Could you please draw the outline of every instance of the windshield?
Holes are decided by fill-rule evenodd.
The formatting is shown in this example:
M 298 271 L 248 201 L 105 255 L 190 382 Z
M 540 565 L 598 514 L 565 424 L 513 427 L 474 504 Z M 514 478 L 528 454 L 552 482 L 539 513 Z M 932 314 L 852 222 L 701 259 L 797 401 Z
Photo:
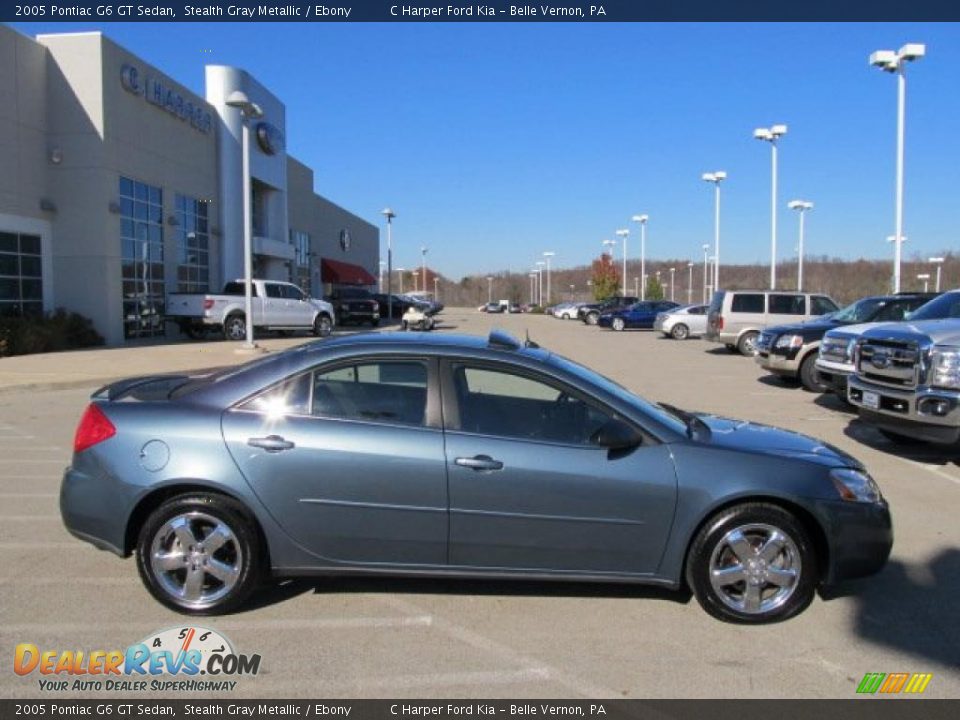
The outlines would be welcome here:
M 885 305 L 888 301 L 880 298 L 867 298 L 855 302 L 834 313 L 832 319 L 840 322 L 851 323 L 856 323 L 865 322 L 874 316 L 879 309 Z
M 661 424 L 683 435 L 687 435 L 687 424 L 673 414 L 668 412 L 658 405 L 649 402 L 618 383 L 588 368 L 555 353 L 551 353 L 550 361 L 557 366 L 580 377 L 608 393 L 624 400 Z
M 911 321 L 942 319 L 951 318 L 960 318 L 960 292 L 951 292 L 939 296 L 930 301 L 909 315 L 908 319 Z

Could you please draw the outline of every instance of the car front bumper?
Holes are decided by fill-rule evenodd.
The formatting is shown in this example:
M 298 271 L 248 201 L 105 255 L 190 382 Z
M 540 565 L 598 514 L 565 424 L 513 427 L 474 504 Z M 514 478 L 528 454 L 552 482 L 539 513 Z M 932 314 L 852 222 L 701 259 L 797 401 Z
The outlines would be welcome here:
M 888 560 L 893 544 L 893 531 L 891 515 L 886 501 L 877 503 L 838 501 L 821 501 L 817 509 L 822 519 L 824 531 L 827 537 L 827 565 L 823 574 L 823 585 L 830 586 L 843 581 L 869 576 L 879 572 Z
M 795 376 L 799 373 L 800 348 L 788 349 L 759 349 L 755 357 L 756 362 L 767 371 L 778 375 L 789 376 Z
M 960 392 L 928 388 L 897 389 L 866 382 L 853 375 L 848 378 L 847 397 L 850 403 L 858 408 L 863 421 L 878 428 L 926 442 L 949 445 L 960 442 Z M 949 409 L 943 414 L 935 414 L 932 409 L 941 401 Z M 869 401 L 875 396 L 876 402 Z
M 820 381 L 824 384 L 829 387 L 830 391 L 846 399 L 847 396 L 847 379 L 853 372 L 853 366 L 841 363 L 822 360 L 818 358 L 815 365 Z

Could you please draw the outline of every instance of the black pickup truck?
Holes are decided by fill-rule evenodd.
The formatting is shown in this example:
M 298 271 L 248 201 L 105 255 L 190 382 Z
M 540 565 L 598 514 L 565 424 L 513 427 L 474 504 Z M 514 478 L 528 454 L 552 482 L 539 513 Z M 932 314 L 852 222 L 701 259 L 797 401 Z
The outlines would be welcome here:
M 333 305 L 336 315 L 339 324 L 355 323 L 359 324 L 368 323 L 375 327 L 379 324 L 381 316 L 378 302 L 368 290 L 361 288 L 348 287 L 335 289 L 325 299 Z
M 597 325 L 601 313 L 629 306 L 639 302 L 639 298 L 631 296 L 616 296 L 599 303 L 586 304 L 578 309 L 578 317 L 585 323 L 589 325 Z

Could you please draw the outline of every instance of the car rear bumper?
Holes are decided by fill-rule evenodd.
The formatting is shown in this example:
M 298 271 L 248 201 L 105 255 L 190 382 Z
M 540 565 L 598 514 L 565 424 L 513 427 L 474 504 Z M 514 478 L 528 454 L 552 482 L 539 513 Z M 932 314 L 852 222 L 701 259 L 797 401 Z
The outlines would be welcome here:
M 819 509 L 825 520 L 824 527 L 828 542 L 827 566 L 823 575 L 823 584 L 829 586 L 844 581 L 872 575 L 880 571 L 888 560 L 893 544 L 893 532 L 891 516 L 887 503 L 859 503 L 843 501 L 824 501 Z
M 69 466 L 65 471 L 60 490 L 60 512 L 65 527 L 71 534 L 94 545 L 100 549 L 108 550 L 122 557 L 126 555 L 125 545 L 126 521 L 130 504 L 126 492 L 115 483 L 107 483 L 102 478 L 89 475 Z

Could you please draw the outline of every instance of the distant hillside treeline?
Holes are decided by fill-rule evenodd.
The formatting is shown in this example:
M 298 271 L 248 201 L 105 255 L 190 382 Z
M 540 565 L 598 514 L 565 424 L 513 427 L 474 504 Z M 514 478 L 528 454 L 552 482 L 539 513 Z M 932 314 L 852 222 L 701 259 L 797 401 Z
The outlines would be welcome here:
M 804 263 L 804 291 L 827 293 L 842 305 L 867 295 L 889 292 L 892 284 L 892 260 L 844 260 L 822 256 L 808 256 Z M 486 302 L 488 297 L 488 273 L 480 276 L 468 276 L 457 282 L 441 280 L 440 297 L 446 306 L 478 306 Z M 591 277 L 591 266 L 581 266 L 570 269 L 557 269 L 551 273 L 552 301 L 593 299 L 587 282 Z M 769 264 L 725 265 L 720 268 L 720 285 L 726 289 L 765 289 L 769 283 Z M 531 282 L 527 273 L 492 272 L 492 297 L 494 301 L 505 299 L 523 304 L 530 301 Z M 670 298 L 670 267 L 676 268 L 674 298 L 678 302 L 686 303 L 689 273 L 686 260 L 647 261 L 647 274 L 652 275 L 659 271 L 666 299 Z M 901 290 L 923 290 L 923 281 L 916 278 L 917 274 L 930 273 L 929 290 L 934 290 L 936 268 L 923 258 L 912 257 L 903 259 L 901 267 Z M 941 252 L 945 260 L 942 267 L 941 290 L 960 288 L 960 256 L 950 252 Z M 777 271 L 777 289 L 796 290 L 797 261 L 779 263 Z M 703 292 L 703 260 L 693 266 L 693 302 L 701 301 Z M 640 260 L 630 260 L 628 264 L 627 294 L 634 294 L 634 279 L 640 276 Z M 546 298 L 546 271 L 543 272 L 544 294 Z M 623 265 L 615 259 L 614 264 L 619 270 Z

